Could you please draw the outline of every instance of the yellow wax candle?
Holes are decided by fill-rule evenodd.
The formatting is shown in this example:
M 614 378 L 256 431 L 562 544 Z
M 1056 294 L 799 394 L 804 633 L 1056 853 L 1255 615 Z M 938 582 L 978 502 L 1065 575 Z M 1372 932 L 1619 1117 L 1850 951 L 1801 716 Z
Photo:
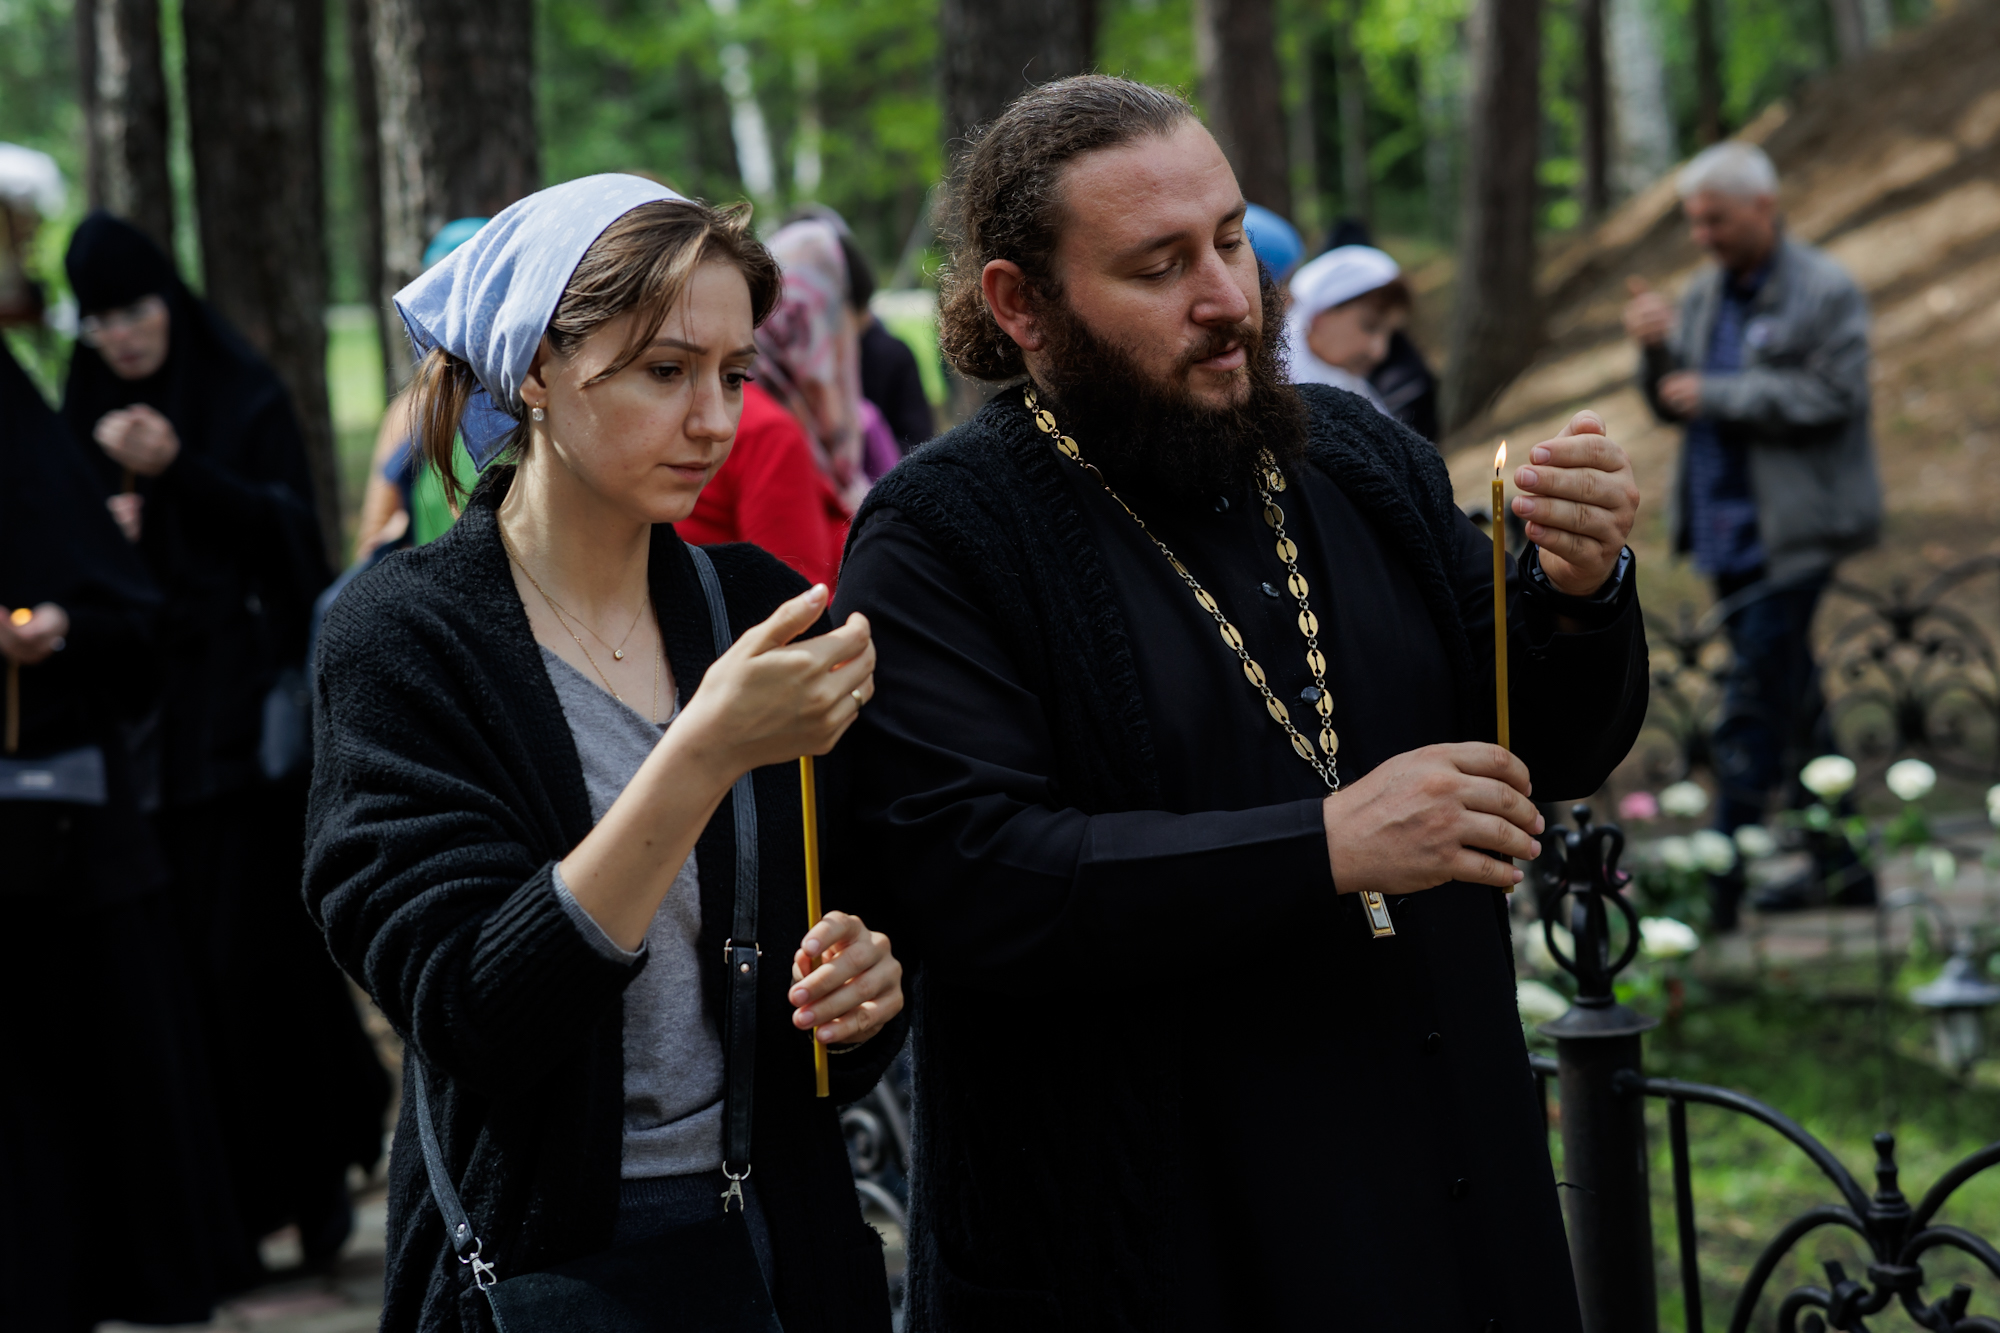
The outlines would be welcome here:
M 807 755 L 800 758 L 805 857 L 806 894 L 809 930 L 820 922 L 822 916 L 815 771 L 813 756 Z M 822 1098 L 830 1096 L 828 1054 L 815 1029 L 812 1035 L 816 1096 Z
M 1506 575 L 1505 485 L 1502 473 L 1506 459 L 1506 443 L 1504 439 L 1495 455 L 1495 473 L 1492 483 L 1492 504 L 1494 639 L 1496 683 L 1497 735 L 1500 746 L 1511 750 L 1510 733 L 1508 669 L 1508 635 L 1505 579 Z

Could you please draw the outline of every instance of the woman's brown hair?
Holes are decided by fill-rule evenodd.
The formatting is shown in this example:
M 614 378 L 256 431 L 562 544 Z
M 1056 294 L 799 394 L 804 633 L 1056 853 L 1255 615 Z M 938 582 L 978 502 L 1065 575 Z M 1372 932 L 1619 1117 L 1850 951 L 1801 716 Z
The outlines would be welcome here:
M 783 282 L 776 262 L 750 230 L 750 209 L 745 203 L 719 209 L 695 201 L 661 200 L 635 207 L 611 223 L 583 255 L 567 284 L 544 335 L 558 355 L 569 356 L 603 325 L 628 313 L 638 313 L 631 338 L 617 359 L 588 382 L 594 385 L 620 372 L 651 343 L 699 265 L 713 260 L 730 264 L 743 274 L 750 291 L 753 322 L 760 325 L 777 303 Z M 454 508 L 466 494 L 452 467 L 452 452 L 462 416 L 479 383 L 469 364 L 439 347 L 420 361 L 408 392 L 409 424 L 424 465 L 436 471 Z M 497 456 L 503 461 L 517 460 L 528 436 L 524 424 L 517 424 Z

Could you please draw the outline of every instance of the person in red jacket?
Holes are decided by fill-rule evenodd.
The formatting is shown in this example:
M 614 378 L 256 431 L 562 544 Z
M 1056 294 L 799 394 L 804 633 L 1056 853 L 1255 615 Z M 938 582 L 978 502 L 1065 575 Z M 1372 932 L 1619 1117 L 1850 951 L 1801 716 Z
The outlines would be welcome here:
M 691 515 L 675 526 L 684 541 L 700 545 L 740 541 L 756 543 L 809 580 L 833 587 L 850 517 L 831 481 L 815 460 L 811 443 L 802 425 L 760 385 L 745 385 L 742 415 L 730 456 L 703 491 Z

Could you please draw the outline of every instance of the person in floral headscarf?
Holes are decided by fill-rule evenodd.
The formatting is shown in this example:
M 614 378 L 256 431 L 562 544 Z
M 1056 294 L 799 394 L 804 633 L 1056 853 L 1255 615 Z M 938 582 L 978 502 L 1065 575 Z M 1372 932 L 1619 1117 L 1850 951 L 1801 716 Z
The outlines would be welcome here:
M 857 336 L 849 309 L 847 267 L 836 226 L 815 218 L 792 223 L 771 236 L 769 248 L 783 270 L 783 292 L 777 308 L 755 334 L 759 353 L 754 382 L 746 386 L 743 413 L 730 457 L 701 495 L 691 515 L 675 527 L 684 540 L 700 545 L 744 540 L 759 545 L 809 579 L 833 585 L 852 512 L 868 489 Z

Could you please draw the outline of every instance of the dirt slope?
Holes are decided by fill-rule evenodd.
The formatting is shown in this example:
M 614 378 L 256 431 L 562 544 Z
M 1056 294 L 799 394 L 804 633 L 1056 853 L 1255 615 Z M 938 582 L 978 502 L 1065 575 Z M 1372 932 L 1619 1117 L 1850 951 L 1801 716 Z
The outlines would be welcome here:
M 1848 573 L 1868 581 L 2000 547 L 2000 175 L 2000 0 L 1972 0 L 1960 9 L 1810 88 L 1793 107 L 1774 107 L 1739 136 L 1764 144 L 1782 173 L 1782 206 L 1793 232 L 1836 256 L 1866 289 L 1874 309 L 1874 415 L 1891 517 L 1884 549 L 1854 561 Z M 1496 437 L 1527 443 L 1550 436 L 1577 407 L 1595 407 L 1634 457 L 1647 502 L 1637 542 L 1652 602 L 1708 601 L 1697 577 L 1665 560 L 1664 504 L 1680 431 L 1656 424 L 1631 381 L 1636 355 L 1619 328 L 1627 274 L 1638 274 L 1675 298 L 1703 261 L 1686 236 L 1670 177 L 1632 200 L 1600 227 L 1554 248 L 1544 264 L 1551 343 L 1485 416 L 1448 441 L 1447 452 L 1462 503 L 1482 505 Z

